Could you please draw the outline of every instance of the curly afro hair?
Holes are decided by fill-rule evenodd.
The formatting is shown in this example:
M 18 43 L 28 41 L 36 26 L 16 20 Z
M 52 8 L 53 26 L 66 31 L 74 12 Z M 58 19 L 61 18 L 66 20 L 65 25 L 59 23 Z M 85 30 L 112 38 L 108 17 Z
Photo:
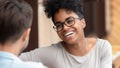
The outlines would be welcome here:
M 83 18 L 84 17 L 82 5 L 81 7 L 81 1 L 79 0 L 45 0 L 43 3 L 43 5 L 45 9 L 44 10 L 48 18 L 52 18 L 53 19 L 55 14 L 62 8 L 63 9 L 67 10 L 68 11 L 72 11 L 76 13 L 80 18 Z

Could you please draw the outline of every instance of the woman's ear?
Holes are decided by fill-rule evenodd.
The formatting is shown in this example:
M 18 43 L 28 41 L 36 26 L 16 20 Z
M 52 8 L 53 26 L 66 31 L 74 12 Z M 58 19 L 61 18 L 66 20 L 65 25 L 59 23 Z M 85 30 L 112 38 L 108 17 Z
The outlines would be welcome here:
M 83 30 L 86 26 L 86 22 L 84 18 L 81 20 L 82 26 Z

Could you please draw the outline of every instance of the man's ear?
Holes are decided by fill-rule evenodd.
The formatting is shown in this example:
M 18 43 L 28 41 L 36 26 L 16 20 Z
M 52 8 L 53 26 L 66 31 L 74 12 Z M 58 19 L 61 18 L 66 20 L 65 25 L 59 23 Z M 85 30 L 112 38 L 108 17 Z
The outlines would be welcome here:
M 83 30 L 86 26 L 86 22 L 84 18 L 81 20 L 82 24 L 82 25 Z
M 22 40 L 24 41 L 28 38 L 30 34 L 31 28 L 29 28 L 25 30 L 23 34 Z

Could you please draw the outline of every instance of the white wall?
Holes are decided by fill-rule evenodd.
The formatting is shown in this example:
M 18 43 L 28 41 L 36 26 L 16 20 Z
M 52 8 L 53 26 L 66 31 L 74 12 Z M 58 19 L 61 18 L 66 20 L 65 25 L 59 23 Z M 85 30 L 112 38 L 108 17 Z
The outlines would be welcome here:
M 51 20 L 47 18 L 43 10 L 44 9 L 41 3 L 41 1 L 37 2 L 39 3 L 38 6 L 38 24 L 39 30 L 38 28 L 39 32 L 38 30 L 39 34 L 39 46 L 41 47 L 48 46 L 61 40 L 59 38 L 57 35 L 57 34 L 53 28 L 53 24 Z

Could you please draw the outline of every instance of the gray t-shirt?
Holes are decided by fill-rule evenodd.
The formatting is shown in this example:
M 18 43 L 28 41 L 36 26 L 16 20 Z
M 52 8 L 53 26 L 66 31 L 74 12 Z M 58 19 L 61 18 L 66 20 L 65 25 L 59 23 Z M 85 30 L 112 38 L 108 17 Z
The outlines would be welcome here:
M 33 50 L 29 52 L 23 53 L 22 54 L 20 57 L 22 60 L 27 61 L 32 61 L 41 62 L 47 66 L 49 67 L 47 68 L 112 68 L 112 52 L 111 45 L 107 40 L 97 39 L 97 41 L 95 45 L 91 51 L 87 54 L 86 55 L 81 57 L 82 56 L 75 56 L 69 53 L 65 50 L 60 42 L 56 44 L 52 44 L 51 46 L 47 47 L 40 48 Z

